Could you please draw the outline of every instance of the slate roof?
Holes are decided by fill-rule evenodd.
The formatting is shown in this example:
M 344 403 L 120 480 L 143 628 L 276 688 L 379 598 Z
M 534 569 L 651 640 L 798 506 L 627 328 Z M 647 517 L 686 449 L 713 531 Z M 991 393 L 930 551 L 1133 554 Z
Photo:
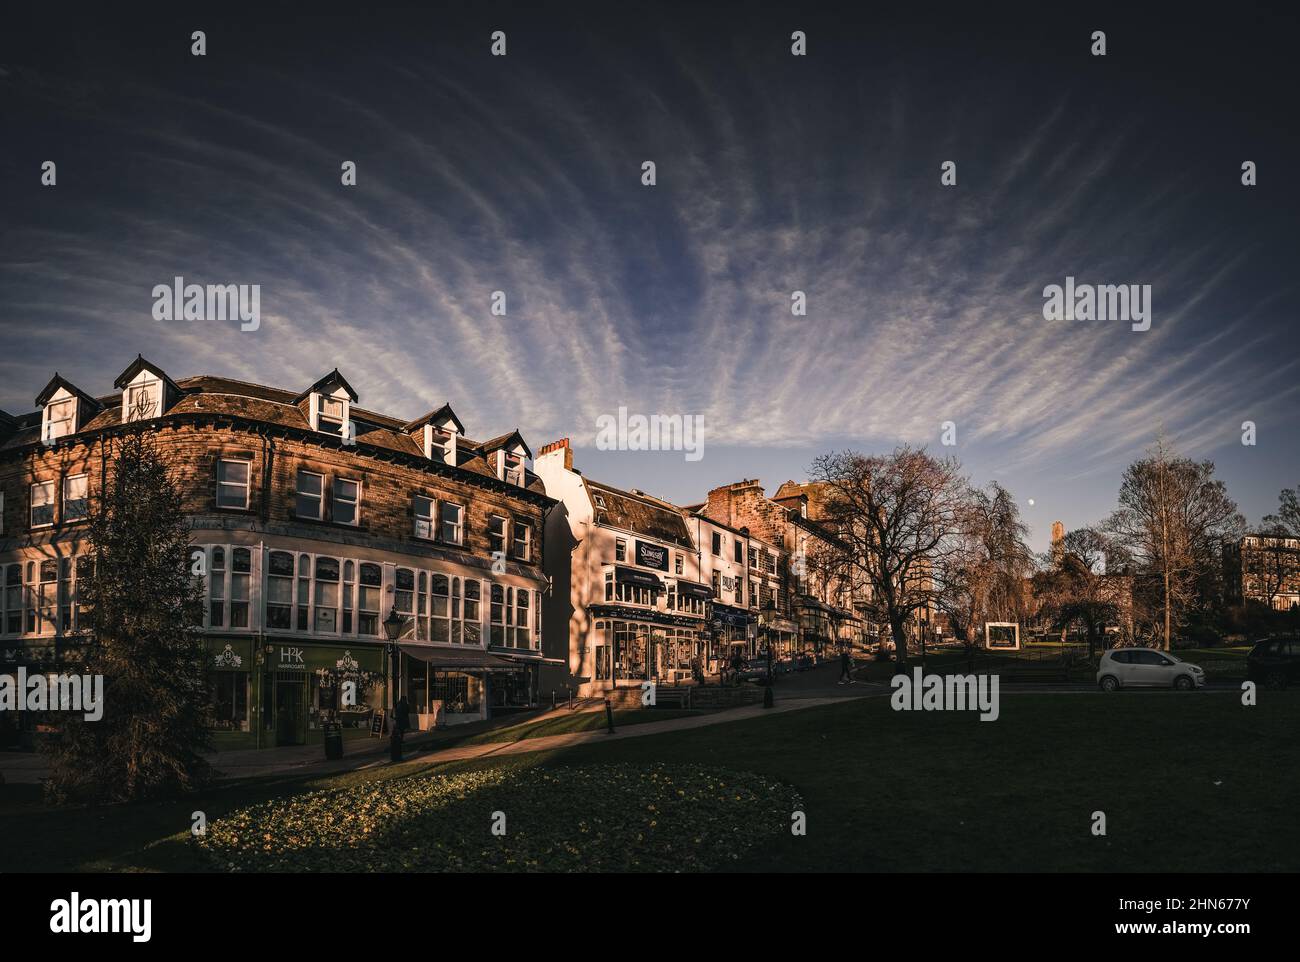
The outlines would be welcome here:
M 586 484 L 591 497 L 594 516 L 597 522 L 630 531 L 663 541 L 693 547 L 691 536 L 681 509 L 674 505 L 641 493 L 624 491 L 606 484 L 586 479 Z M 602 509 L 593 499 L 598 493 L 606 505 Z

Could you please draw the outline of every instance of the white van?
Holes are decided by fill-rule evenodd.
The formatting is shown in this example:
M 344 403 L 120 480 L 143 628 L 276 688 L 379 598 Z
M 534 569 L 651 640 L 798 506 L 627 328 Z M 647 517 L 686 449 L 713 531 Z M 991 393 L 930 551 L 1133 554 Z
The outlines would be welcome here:
M 1203 687 L 1205 683 L 1205 673 L 1201 667 L 1183 661 L 1173 654 L 1150 648 L 1120 648 L 1106 651 L 1101 658 L 1096 677 L 1099 687 L 1104 691 L 1112 691 L 1122 687 L 1172 687 L 1180 691 Z

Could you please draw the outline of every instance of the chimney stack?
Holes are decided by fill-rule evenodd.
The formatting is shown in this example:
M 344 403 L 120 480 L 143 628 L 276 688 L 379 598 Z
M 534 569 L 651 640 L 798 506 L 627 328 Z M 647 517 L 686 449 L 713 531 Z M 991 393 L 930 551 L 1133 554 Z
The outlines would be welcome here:
M 566 470 L 573 471 L 573 455 L 570 443 L 570 439 L 566 437 L 556 441 L 543 445 L 539 451 L 538 458 L 542 457 L 553 451 L 564 449 L 564 466 Z

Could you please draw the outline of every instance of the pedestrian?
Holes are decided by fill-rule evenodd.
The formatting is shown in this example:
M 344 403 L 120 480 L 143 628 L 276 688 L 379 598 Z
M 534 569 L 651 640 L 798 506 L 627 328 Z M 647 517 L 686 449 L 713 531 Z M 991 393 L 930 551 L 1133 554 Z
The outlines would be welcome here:
M 852 676 L 852 660 L 847 647 L 841 650 L 841 674 L 838 684 L 853 684 L 854 680 Z
M 732 654 L 731 666 L 733 677 L 733 682 L 736 686 L 740 684 L 740 675 L 744 665 L 742 657 L 738 650 Z

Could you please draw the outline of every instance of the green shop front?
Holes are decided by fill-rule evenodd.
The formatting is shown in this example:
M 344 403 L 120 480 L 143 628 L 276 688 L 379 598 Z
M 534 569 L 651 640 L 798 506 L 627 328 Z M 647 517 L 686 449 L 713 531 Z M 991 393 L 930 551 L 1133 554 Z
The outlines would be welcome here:
M 208 654 L 207 676 L 211 705 L 211 725 L 220 747 L 270 747 L 305 744 L 319 738 L 324 722 L 337 722 L 354 733 L 366 729 L 374 711 L 385 707 L 385 660 L 383 643 L 334 645 L 278 638 L 207 638 Z

